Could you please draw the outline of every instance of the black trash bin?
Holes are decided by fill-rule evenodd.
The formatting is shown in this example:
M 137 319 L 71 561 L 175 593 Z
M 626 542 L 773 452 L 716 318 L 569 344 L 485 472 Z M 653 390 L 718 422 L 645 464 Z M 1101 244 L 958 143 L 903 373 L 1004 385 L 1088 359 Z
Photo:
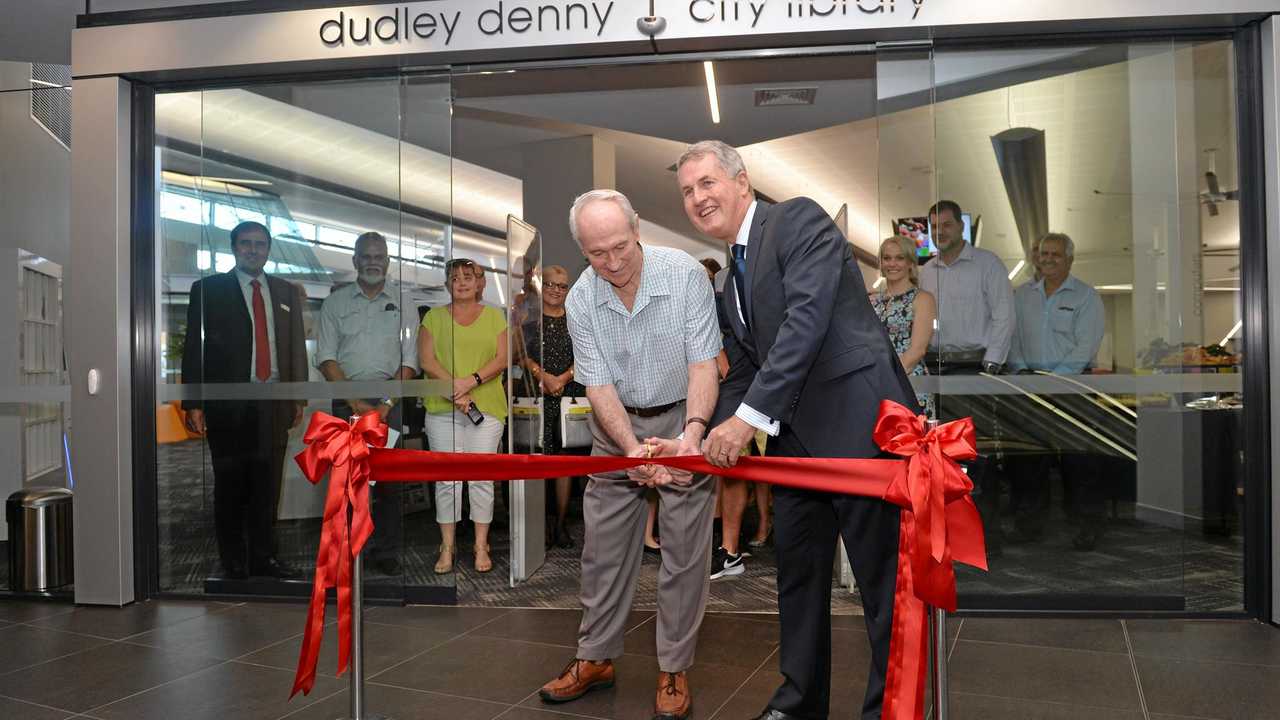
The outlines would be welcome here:
M 69 489 L 50 487 L 29 487 L 11 494 L 6 503 L 6 519 L 8 526 L 8 538 L 10 591 L 48 591 L 64 587 L 73 583 L 72 510 L 72 493 Z

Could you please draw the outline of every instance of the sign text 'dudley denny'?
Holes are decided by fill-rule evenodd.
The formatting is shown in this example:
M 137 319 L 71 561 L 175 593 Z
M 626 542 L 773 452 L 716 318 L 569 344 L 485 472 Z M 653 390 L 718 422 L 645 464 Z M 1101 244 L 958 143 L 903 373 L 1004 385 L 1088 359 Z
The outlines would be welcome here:
M 346 8 L 319 24 L 319 38 L 326 47 L 362 46 L 403 43 L 435 43 L 449 47 L 463 29 L 475 37 L 495 39 L 537 35 L 542 42 L 553 40 L 555 35 L 601 37 L 615 25 L 634 27 L 636 17 L 624 16 L 620 0 L 559 1 L 493 0 L 473 3 L 415 3 L 396 7 Z M 656 3 L 656 11 L 672 13 L 671 20 L 700 27 L 719 24 L 727 29 L 758 30 L 783 30 L 789 22 L 831 19 L 832 25 L 845 25 L 854 19 L 895 16 L 909 22 L 919 19 L 926 0 L 669 0 Z

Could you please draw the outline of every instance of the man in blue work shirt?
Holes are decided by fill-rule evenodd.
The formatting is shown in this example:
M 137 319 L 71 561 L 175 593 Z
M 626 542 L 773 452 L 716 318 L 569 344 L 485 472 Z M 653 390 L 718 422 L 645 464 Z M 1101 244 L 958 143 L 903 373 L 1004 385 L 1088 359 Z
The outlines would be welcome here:
M 1074 243 L 1068 235 L 1050 232 L 1039 243 L 1038 267 L 1041 277 L 1018 288 L 1014 295 L 1016 321 L 1008 359 L 1009 370 L 1020 372 L 1046 372 L 1063 375 L 1081 375 L 1092 365 L 1101 343 L 1105 326 L 1102 301 L 1097 291 L 1070 274 L 1074 258 Z M 1060 468 L 1064 484 L 1069 483 L 1074 487 L 1073 508 L 1081 529 L 1072 541 L 1077 550 L 1093 550 L 1102 531 L 1104 516 L 1104 498 L 1100 488 L 1105 462 L 1098 456 L 1076 452 L 1062 452 Z M 1015 504 L 1015 531 L 1008 538 L 1012 543 L 1036 541 L 1043 534 L 1048 506 L 1048 473 L 1052 454 L 1030 456 L 1017 464 L 1023 471 L 1010 473 Z
M 1080 374 L 1091 365 L 1101 343 L 1104 331 L 1104 316 L 1101 298 L 1096 290 L 1070 275 L 1074 257 L 1074 243 L 1068 235 L 1052 232 L 1041 239 L 1038 263 L 1042 278 L 1018 288 L 1013 295 L 1016 321 L 1007 362 L 1010 371 L 1037 370 L 1063 374 Z
M 333 415 L 343 419 L 375 410 L 391 428 L 401 432 L 403 423 L 397 388 L 399 382 L 414 379 L 419 369 L 417 346 L 418 313 L 413 301 L 404 288 L 389 278 L 390 258 L 386 238 L 377 232 L 365 232 L 356 239 L 353 251 L 353 266 L 356 272 L 355 282 L 334 290 L 323 303 L 319 316 L 315 364 L 328 382 L 358 381 L 386 383 L 386 390 L 375 397 L 355 397 L 334 400 Z M 399 555 L 403 541 L 401 487 L 391 483 L 379 483 L 372 490 L 372 510 L 375 529 L 370 552 L 373 568 L 383 574 L 395 577 L 403 573 Z

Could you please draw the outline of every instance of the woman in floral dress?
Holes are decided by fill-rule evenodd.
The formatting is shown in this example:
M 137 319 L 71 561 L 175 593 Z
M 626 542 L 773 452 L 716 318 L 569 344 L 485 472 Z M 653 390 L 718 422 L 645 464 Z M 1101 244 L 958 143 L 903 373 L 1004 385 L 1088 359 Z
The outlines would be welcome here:
M 885 325 L 895 350 L 907 374 L 914 377 L 928 374 L 923 360 L 932 334 L 936 315 L 936 299 L 929 293 L 917 287 L 918 267 L 914 241 L 904 236 L 896 235 L 883 241 L 879 251 L 881 283 L 879 290 L 870 293 L 870 301 L 879 318 Z M 925 414 L 934 418 L 933 396 L 922 393 L 917 396 Z

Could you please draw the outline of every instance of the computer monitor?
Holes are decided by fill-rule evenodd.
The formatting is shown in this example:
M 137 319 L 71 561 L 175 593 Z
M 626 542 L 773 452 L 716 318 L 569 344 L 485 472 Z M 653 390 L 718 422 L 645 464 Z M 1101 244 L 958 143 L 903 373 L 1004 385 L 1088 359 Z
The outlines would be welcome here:
M 913 239 L 915 243 L 918 258 L 929 258 L 937 254 L 937 248 L 933 241 L 932 227 L 927 216 L 903 218 L 894 221 L 894 233 Z M 970 213 L 964 212 L 961 217 L 964 224 L 963 237 L 966 242 L 973 244 L 976 235 L 979 218 Z

